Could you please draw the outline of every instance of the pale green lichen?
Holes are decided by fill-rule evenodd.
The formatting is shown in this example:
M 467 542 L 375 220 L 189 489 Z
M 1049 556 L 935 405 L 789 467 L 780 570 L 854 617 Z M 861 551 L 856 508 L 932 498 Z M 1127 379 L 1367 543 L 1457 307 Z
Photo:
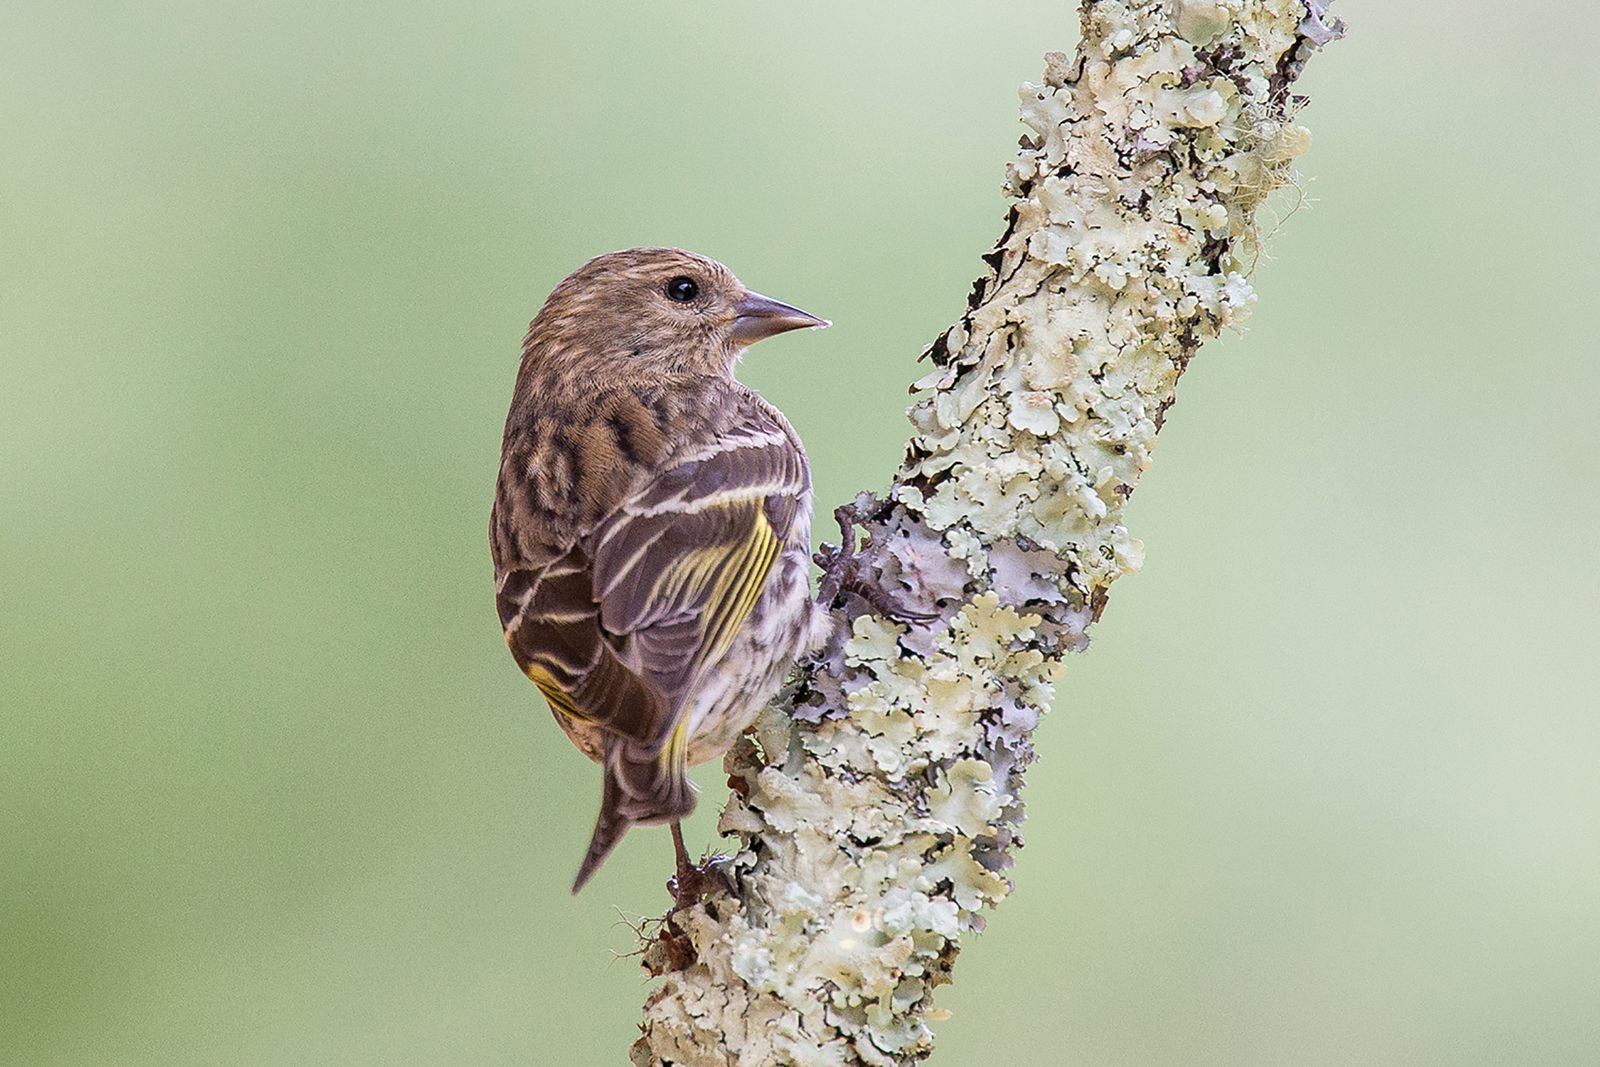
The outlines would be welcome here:
M 1321 0 L 1088 0 L 1077 57 L 1049 54 L 1043 83 L 1022 87 L 1022 120 L 1031 130 L 1004 186 L 1016 202 L 967 313 L 928 349 L 935 367 L 915 387 L 929 392 L 909 412 L 915 432 L 888 502 L 863 496 L 850 510 L 868 536 L 856 564 L 906 609 L 894 622 L 847 592 L 835 603 L 841 631 L 724 762 L 735 788 L 719 826 L 741 844 L 726 868 L 737 889 L 678 912 L 644 956 L 659 981 L 631 1056 L 635 1065 L 888 1067 L 922 1060 L 932 1048 L 933 989 L 948 980 L 962 932 L 982 927 L 981 909 L 1004 898 L 1031 730 L 1050 703 L 1066 652 L 1079 649 L 1112 581 L 1142 565 L 1143 548 L 1122 522 L 1127 499 L 1145 471 L 1177 381 L 1201 340 L 1247 320 L 1256 299 L 1246 275 L 1257 254 L 1256 211 L 1310 144 L 1287 89 L 1312 51 L 1342 31 Z

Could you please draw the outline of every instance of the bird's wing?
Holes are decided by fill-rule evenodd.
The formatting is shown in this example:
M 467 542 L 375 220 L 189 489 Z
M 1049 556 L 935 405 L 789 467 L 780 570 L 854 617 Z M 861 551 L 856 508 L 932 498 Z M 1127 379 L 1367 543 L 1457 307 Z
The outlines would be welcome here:
M 632 651 L 643 675 L 676 705 L 689 694 L 703 668 L 722 659 L 757 600 L 810 486 L 804 456 L 787 430 L 758 400 L 742 398 L 734 421 L 639 489 L 594 532 L 593 545 L 593 588 L 604 630 L 632 636 Z
M 632 739 L 634 752 L 660 753 L 663 763 L 682 761 L 672 736 L 701 669 L 723 657 L 755 602 L 810 487 L 804 456 L 777 416 L 753 397 L 725 394 L 716 400 L 733 405 L 729 416 L 682 449 L 657 473 L 643 480 L 582 539 L 564 550 L 552 548 L 507 570 L 499 581 L 497 600 L 508 646 L 525 673 L 538 685 L 573 742 L 595 761 L 604 761 L 609 737 Z

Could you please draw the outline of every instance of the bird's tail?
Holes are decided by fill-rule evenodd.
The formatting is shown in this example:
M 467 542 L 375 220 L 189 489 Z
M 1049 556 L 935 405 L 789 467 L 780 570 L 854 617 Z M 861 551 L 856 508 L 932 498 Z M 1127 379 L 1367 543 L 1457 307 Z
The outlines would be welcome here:
M 620 841 L 633 823 L 619 812 L 619 803 L 622 793 L 621 788 L 615 776 L 608 767 L 605 774 L 601 807 L 587 852 L 580 866 L 571 891 L 575 896 L 599 868 L 607 857 Z
M 680 766 L 665 766 L 657 755 L 641 759 L 629 758 L 627 741 L 617 740 L 607 755 L 601 806 L 588 849 L 575 878 L 572 893 L 577 894 L 598 869 L 633 825 L 668 822 L 686 817 L 695 807 L 695 794 Z

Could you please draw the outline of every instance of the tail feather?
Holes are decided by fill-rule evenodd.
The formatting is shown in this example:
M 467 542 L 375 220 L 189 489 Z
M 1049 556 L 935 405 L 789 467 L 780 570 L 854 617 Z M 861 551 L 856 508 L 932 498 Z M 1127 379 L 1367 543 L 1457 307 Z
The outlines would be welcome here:
M 619 806 L 623 796 L 621 786 L 608 766 L 605 773 L 601 807 L 588 849 L 576 875 L 571 892 L 575 896 L 600 867 L 632 825 L 632 821 L 621 814 Z
M 614 740 L 606 758 L 601 806 L 587 852 L 576 875 L 572 891 L 576 895 L 604 862 L 630 828 L 636 824 L 654 824 L 681 819 L 693 810 L 696 798 L 682 770 L 675 767 L 664 767 L 659 757 L 630 758 L 626 740 Z

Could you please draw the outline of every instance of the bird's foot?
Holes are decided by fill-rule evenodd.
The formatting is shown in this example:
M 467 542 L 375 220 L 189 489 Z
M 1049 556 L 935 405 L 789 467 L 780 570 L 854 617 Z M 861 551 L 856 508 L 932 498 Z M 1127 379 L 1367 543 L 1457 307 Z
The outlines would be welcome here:
M 680 823 L 675 820 L 671 824 L 676 860 L 675 876 L 668 880 L 667 888 L 675 900 L 674 913 L 690 908 L 706 897 L 719 892 L 732 895 L 735 887 L 724 869 L 728 857 L 710 856 L 697 865 L 690 860 L 683 841 Z
M 719 894 L 733 895 L 735 891 L 733 882 L 724 869 L 729 858 L 720 856 L 710 856 L 702 864 L 680 863 L 674 876 L 667 881 L 667 888 L 674 898 L 674 913 L 690 908 L 707 897 Z
M 939 620 L 941 615 L 913 608 L 896 599 L 874 579 L 862 575 L 853 567 L 846 575 L 841 587 L 844 591 L 854 593 L 862 598 L 882 615 L 894 621 L 912 625 L 925 625 Z
M 925 625 L 939 620 L 939 614 L 922 611 L 902 603 L 882 586 L 875 573 L 864 573 L 864 556 L 856 547 L 855 527 L 858 514 L 855 505 L 845 505 L 834 510 L 841 534 L 841 544 L 836 546 L 825 543 L 813 559 L 823 572 L 819 585 L 818 601 L 825 607 L 830 607 L 841 593 L 858 595 L 880 614 L 894 621 L 915 625 Z

